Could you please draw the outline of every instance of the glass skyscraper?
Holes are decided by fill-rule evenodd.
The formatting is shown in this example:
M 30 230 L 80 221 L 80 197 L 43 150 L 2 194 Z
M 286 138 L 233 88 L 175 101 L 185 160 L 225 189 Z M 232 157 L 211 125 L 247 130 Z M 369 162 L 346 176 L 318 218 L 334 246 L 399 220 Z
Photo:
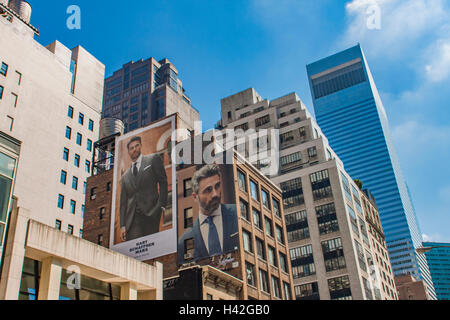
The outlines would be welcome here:
M 387 116 L 370 70 L 360 45 L 358 45 L 308 65 L 307 70 L 317 121 L 329 141 L 331 146 L 343 162 L 347 172 L 355 179 L 359 179 L 374 195 L 378 205 L 394 274 L 399 275 L 408 273 L 419 279 L 425 280 L 431 297 L 436 298 L 435 292 L 425 256 L 416 254 L 415 248 L 422 246 L 422 237 L 408 188 L 402 175 L 389 128 Z
M 423 245 L 425 247 L 435 247 L 429 252 L 425 253 L 428 264 L 433 282 L 436 294 L 438 300 L 450 300 L 450 243 L 446 243 L 424 242 Z

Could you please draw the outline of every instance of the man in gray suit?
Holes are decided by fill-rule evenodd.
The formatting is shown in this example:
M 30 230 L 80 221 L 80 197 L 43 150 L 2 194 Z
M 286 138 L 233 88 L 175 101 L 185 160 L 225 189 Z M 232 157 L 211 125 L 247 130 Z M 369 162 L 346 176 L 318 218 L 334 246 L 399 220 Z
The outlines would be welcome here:
M 132 161 L 132 165 L 122 177 L 121 182 L 120 211 L 120 237 L 122 241 L 129 241 L 153 234 L 159 232 L 159 228 L 161 216 L 165 211 L 168 197 L 168 185 L 166 173 L 162 159 L 158 154 L 146 155 L 141 155 L 142 141 L 140 137 L 134 137 L 127 143 L 128 153 Z

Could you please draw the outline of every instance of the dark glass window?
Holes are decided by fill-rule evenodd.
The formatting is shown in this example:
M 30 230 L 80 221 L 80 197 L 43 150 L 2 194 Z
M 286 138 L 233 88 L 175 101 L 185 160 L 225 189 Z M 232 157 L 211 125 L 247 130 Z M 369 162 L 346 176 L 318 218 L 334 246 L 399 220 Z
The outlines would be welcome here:
M 82 144 L 82 135 L 79 133 L 77 133 L 77 136 L 76 143 L 81 146 Z
M 66 132 L 65 137 L 70 140 L 71 138 L 71 134 L 72 130 L 71 128 L 67 126 L 66 128 Z
M 84 114 L 80 113 L 79 114 L 79 119 L 78 121 L 80 125 L 84 125 Z
M 68 116 L 69 118 L 73 118 L 73 113 L 74 111 L 73 107 L 69 106 L 68 107 Z
M 272 288 L 274 297 L 281 299 L 281 288 L 279 279 L 273 276 L 272 277 Z
M 284 241 L 284 236 L 282 227 L 278 225 L 276 225 L 276 238 L 279 243 L 284 244 L 285 244 Z
M 247 187 L 246 176 L 244 173 L 239 170 L 237 171 L 238 179 L 238 185 L 240 190 L 246 192 L 248 191 Z
M 92 151 L 92 147 L 93 143 L 92 140 L 88 139 L 87 140 L 87 150 L 91 152 Z
M 271 210 L 270 202 L 270 198 L 269 194 L 266 190 L 262 189 L 261 188 L 262 200 L 263 206 L 269 210 Z
M 304 204 L 304 197 L 301 178 L 297 178 L 292 180 L 281 183 L 281 188 L 283 192 L 283 197 L 284 207 L 286 208 L 290 208 Z
M 243 201 L 245 200 L 240 199 L 240 205 L 241 217 L 248 221 L 251 221 L 250 214 L 247 202 Z
M 65 185 L 67 181 L 67 172 L 63 170 L 61 171 L 60 182 Z
M 280 266 L 281 270 L 287 273 L 288 273 L 288 268 L 287 259 L 286 255 L 280 252 L 279 254 L 280 262 Z
M 78 190 L 78 178 L 74 176 L 73 179 L 72 183 L 72 187 L 74 190 Z
M 80 167 L 80 156 L 77 154 L 75 154 L 74 160 L 74 164 L 76 167 Z
M 255 226 L 262 230 L 262 227 L 261 214 L 257 209 L 253 208 L 253 222 Z
M 341 69 L 315 79 L 312 79 L 312 83 L 315 100 L 353 86 L 361 83 L 366 81 L 366 79 L 361 61 Z
M 268 260 L 269 264 L 275 267 L 278 267 L 277 259 L 276 255 L 276 251 L 274 247 L 268 246 Z
M 256 280 L 255 269 L 254 265 L 248 262 L 246 262 L 246 266 L 247 284 L 255 287 L 256 287 Z
M 188 197 L 192 195 L 193 190 L 192 189 L 192 179 L 185 179 L 183 183 L 184 197 Z
M 273 212 L 274 212 L 276 216 L 281 217 L 281 212 L 280 203 L 277 199 L 273 198 L 272 199 Z
M 270 293 L 269 285 L 268 280 L 268 275 L 266 271 L 260 269 L 259 271 L 260 277 L 260 284 L 261 290 L 267 293 Z
M 312 283 L 296 286 L 294 288 L 295 293 L 296 297 L 296 300 L 320 300 L 319 290 L 318 288 L 318 284 L 319 283 L 316 282 Z
M 69 235 L 73 235 L 74 227 L 72 225 L 68 225 L 68 233 Z
M 85 163 L 85 171 L 88 173 L 90 173 L 90 168 L 91 164 L 89 160 L 86 160 Z
M 286 215 L 286 225 L 288 242 L 293 242 L 305 239 L 310 237 L 308 222 L 307 217 L 307 213 L 305 210 L 298 212 L 292 214 Z
M 76 210 L 76 202 L 75 200 L 71 200 L 71 205 L 70 203 L 71 207 L 71 213 L 74 214 L 75 214 Z
M 265 231 L 268 236 L 272 237 L 274 236 L 272 220 L 266 217 L 265 220 Z
M 310 179 L 312 187 L 313 194 L 314 200 L 319 200 L 324 198 L 331 197 L 332 195 L 331 182 L 330 184 L 329 174 L 328 170 L 324 170 L 310 175 Z
M 340 277 L 328 280 L 328 285 L 330 293 L 331 300 L 352 300 L 352 293 L 351 293 L 349 277 L 347 276 L 343 276 L 341 277 Z
M 88 127 L 90 131 L 93 131 L 94 129 L 94 121 L 90 119 L 89 122 L 89 123 Z
M 319 232 L 322 236 L 323 235 L 334 232 L 339 231 L 339 227 L 334 203 L 332 203 L 316 207 L 316 213 L 318 222 Z
M 250 180 L 251 191 L 251 195 L 254 200 L 259 201 L 259 191 L 258 184 L 252 180 Z
M 64 196 L 60 194 L 58 197 L 58 208 L 63 209 L 64 207 Z
M 184 227 L 185 229 L 194 227 L 193 226 L 193 208 L 188 208 L 184 210 Z
M 106 211 L 106 208 L 102 207 L 103 208 L 100 208 L 99 216 L 99 220 L 102 221 L 104 219 Z
M 8 65 L 3 62 L 2 63 L 0 69 L 0 74 L 6 77 L 7 76 L 8 66 Z
M 0 85 L 0 101 L 2 99 L 3 95 L 4 87 Z
M 321 243 L 325 262 L 326 270 L 328 272 L 341 269 L 346 268 L 346 264 L 344 254 L 341 238 L 337 238 L 331 240 L 325 241 Z
M 69 159 L 69 152 L 70 152 L 68 148 L 64 148 L 63 153 L 63 160 L 68 161 Z
M 60 220 L 56 220 L 55 224 L 55 228 L 58 230 L 61 230 L 62 226 L 62 222 Z
M 290 250 L 293 277 L 294 279 L 306 277 L 312 275 L 316 273 L 313 255 L 312 250 L 312 245 L 305 245 L 307 246 L 298 247 Z
M 257 254 L 260 259 L 265 260 L 266 260 L 266 254 L 264 241 L 258 238 L 256 238 L 256 244 Z

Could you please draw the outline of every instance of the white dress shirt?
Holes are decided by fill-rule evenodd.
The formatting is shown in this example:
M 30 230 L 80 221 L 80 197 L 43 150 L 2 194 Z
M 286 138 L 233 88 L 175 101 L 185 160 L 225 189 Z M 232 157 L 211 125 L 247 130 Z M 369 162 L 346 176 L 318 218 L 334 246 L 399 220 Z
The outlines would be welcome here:
M 221 205 L 219 205 L 218 209 L 217 209 L 213 212 L 211 216 L 213 217 L 213 222 L 216 227 L 218 234 L 221 247 L 223 251 L 223 237 L 222 212 Z M 207 250 L 209 253 L 209 245 L 208 241 L 209 233 L 209 225 L 207 221 L 205 220 L 209 217 L 207 215 L 203 214 L 201 207 L 200 209 L 199 218 L 200 228 L 201 234 L 205 244 Z

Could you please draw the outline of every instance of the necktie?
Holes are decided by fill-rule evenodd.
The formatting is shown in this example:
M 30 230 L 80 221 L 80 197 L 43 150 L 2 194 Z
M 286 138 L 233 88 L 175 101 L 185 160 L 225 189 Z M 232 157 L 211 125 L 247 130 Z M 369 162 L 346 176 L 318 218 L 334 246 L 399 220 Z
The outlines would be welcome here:
M 209 217 L 208 216 L 207 221 L 209 225 L 209 234 L 208 239 L 209 255 L 212 256 L 217 255 L 222 253 L 222 251 L 218 234 L 217 229 L 214 223 L 213 222 L 213 217 Z
M 138 173 L 137 164 L 138 163 L 134 163 L 133 168 L 133 175 L 136 177 Z

